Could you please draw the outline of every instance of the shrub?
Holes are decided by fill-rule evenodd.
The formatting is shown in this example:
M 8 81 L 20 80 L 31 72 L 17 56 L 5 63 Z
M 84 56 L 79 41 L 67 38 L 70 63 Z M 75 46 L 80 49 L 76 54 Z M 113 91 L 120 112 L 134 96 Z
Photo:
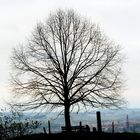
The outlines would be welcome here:
M 27 135 L 35 132 L 35 128 L 36 129 L 42 124 L 38 121 L 29 119 L 24 119 L 23 114 L 19 113 L 20 112 L 15 112 L 11 111 L 10 113 L 8 112 L 3 111 L 5 110 L 1 110 L 0 115 L 0 139 L 7 139 L 13 137 L 22 136 L 26 134 Z

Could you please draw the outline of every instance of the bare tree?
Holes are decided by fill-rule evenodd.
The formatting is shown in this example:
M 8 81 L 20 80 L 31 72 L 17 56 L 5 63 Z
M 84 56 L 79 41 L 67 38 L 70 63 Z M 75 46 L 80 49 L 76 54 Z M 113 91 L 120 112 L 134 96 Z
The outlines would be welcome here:
M 55 13 L 50 15 L 45 23 L 39 23 L 35 29 L 30 39 L 25 45 L 19 45 L 20 47 L 14 49 L 12 59 L 13 64 L 14 68 L 12 80 L 14 88 L 14 93 L 19 97 L 24 97 L 24 102 L 19 102 L 15 104 L 23 107 L 35 108 L 39 108 L 39 107 L 52 109 L 57 108 L 63 109 L 64 113 L 66 129 L 69 130 L 71 125 L 70 118 L 70 113 L 74 108 L 78 111 L 81 109 L 91 107 L 95 108 L 100 107 L 120 106 L 123 102 L 120 92 L 122 88 L 122 81 L 121 77 L 122 71 L 121 69 L 122 65 L 122 58 L 120 46 L 109 40 L 100 29 L 97 25 L 90 22 L 86 19 L 79 16 L 72 10 L 62 11 L 64 10 L 59 10 Z

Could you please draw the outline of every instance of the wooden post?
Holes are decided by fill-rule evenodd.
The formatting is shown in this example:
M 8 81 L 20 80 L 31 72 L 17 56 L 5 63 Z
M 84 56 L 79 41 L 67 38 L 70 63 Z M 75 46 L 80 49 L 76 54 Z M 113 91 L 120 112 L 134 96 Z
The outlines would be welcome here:
M 43 126 L 44 134 L 47 134 L 45 126 L 44 128 Z
M 48 120 L 48 133 L 51 134 L 51 129 L 50 120 Z
M 79 122 L 80 128 L 80 133 L 82 130 L 82 122 L 81 121 Z
M 112 123 L 112 133 L 114 133 L 114 120 Z
M 102 132 L 101 117 L 100 111 L 98 111 L 96 112 L 97 122 L 97 126 L 98 132 Z

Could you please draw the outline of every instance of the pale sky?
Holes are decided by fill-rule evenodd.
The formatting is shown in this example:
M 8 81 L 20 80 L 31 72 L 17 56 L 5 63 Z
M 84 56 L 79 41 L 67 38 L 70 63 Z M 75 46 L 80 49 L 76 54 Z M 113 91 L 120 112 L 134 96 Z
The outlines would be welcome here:
M 135 107 L 140 108 L 140 0 L 0 0 L 0 102 L 0 106 L 4 101 L 8 101 L 10 98 L 10 90 L 7 88 L 9 84 L 10 72 L 10 58 L 11 52 L 13 47 L 15 47 L 20 43 L 24 43 L 30 35 L 37 23 L 41 21 L 45 21 L 48 16 L 50 12 L 61 8 L 63 9 L 72 8 L 82 16 L 88 18 L 95 23 L 97 23 L 106 34 L 110 38 L 117 43 L 121 45 L 124 50 L 122 51 L 126 54 L 127 60 L 124 66 L 125 79 L 127 79 L 126 84 L 126 89 L 123 94 L 126 99 L 127 99 L 128 103 L 128 107 Z

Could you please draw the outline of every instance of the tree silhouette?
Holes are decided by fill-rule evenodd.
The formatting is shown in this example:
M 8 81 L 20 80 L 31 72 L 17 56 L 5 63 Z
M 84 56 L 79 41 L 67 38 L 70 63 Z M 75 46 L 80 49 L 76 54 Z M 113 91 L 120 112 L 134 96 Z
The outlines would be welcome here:
M 74 109 L 78 111 L 83 108 L 94 107 L 94 108 L 101 107 L 120 106 L 123 102 L 122 97 L 120 94 L 122 87 L 123 82 L 121 78 L 122 58 L 120 46 L 109 40 L 100 29 L 97 25 L 92 23 L 86 19 L 81 17 L 72 10 L 59 10 L 55 13 L 51 14 L 45 23 L 39 23 L 33 32 L 31 37 L 25 45 L 19 45 L 19 47 L 14 49 L 12 57 L 11 56 L 13 69 L 12 80 L 14 92 L 18 97 L 22 97 L 22 103 L 20 99 L 14 104 L 18 106 L 30 109 L 37 108 L 42 108 L 51 110 L 56 108 L 60 108 L 59 111 L 64 111 L 64 115 L 66 128 L 69 132 L 71 126 L 70 117 L 70 112 Z

